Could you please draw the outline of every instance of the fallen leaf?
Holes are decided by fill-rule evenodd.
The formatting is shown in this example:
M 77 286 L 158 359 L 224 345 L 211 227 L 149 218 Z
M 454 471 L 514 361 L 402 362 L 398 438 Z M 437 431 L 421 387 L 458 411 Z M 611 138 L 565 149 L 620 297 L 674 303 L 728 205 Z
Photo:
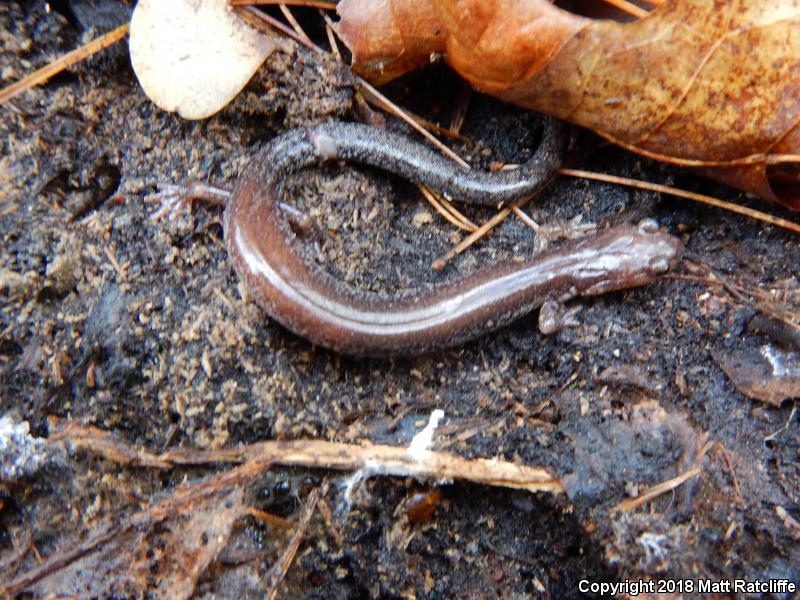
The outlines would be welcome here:
M 241 91 L 259 67 L 274 50 L 284 46 L 286 42 L 280 38 L 267 36 L 253 29 L 233 13 L 226 0 L 206 0 L 199 2 L 188 0 L 140 0 L 133 13 L 130 29 L 130 54 L 135 73 L 147 96 L 159 107 L 170 112 L 175 111 L 186 119 L 202 119 L 216 113 Z
M 379 85 L 421 66 L 436 58 L 438 53 L 444 52 L 446 41 L 444 29 L 432 2 L 428 0 L 414 2 L 385 0 L 342 0 L 336 7 L 341 20 L 336 26 L 336 30 L 352 52 L 353 69 Z
M 691 168 L 746 191 L 800 210 L 800 0 L 779 0 L 714 3 L 703 0 L 666 0 L 645 17 L 632 23 L 590 19 L 569 13 L 543 0 L 342 0 L 338 8 L 342 20 L 337 28 L 352 52 L 355 70 L 382 81 L 413 64 L 420 67 L 426 57 L 445 52 L 448 63 L 479 90 L 524 107 L 546 112 L 591 129 L 614 143 L 648 157 Z M 424 16 L 419 23 L 412 18 L 412 4 Z M 431 18 L 432 10 L 440 17 L 438 22 Z
M 25 588 L 38 597 L 65 597 L 102 598 L 150 596 L 157 598 L 185 599 L 193 596 L 198 581 L 228 542 L 235 523 L 243 515 L 243 493 L 240 487 L 216 490 L 210 493 L 199 484 L 197 488 L 177 491 L 163 501 L 128 518 L 95 531 L 84 540 L 65 544 L 29 578 L 29 583 L 12 582 L 10 588 Z
M 712 354 L 715 360 L 740 392 L 750 398 L 778 406 L 786 399 L 800 397 L 800 352 L 784 351 L 772 345 L 765 345 L 755 350 L 739 350 L 731 352 L 716 352 Z

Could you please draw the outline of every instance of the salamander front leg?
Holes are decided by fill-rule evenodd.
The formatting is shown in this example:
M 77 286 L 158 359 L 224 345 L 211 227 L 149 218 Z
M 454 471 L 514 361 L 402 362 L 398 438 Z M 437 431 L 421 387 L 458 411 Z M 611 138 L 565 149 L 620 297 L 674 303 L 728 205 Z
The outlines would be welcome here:
M 545 335 L 551 335 L 567 327 L 578 327 L 580 323 L 576 316 L 582 309 L 582 305 L 578 305 L 567 308 L 562 302 L 555 300 L 547 300 L 539 310 L 538 325 L 540 332 Z
M 197 180 L 187 180 L 180 184 L 159 184 L 157 192 L 145 196 L 144 200 L 146 204 L 158 204 L 158 208 L 151 214 L 151 220 L 158 221 L 165 217 L 171 220 L 181 213 L 191 211 L 193 201 L 199 201 L 208 206 L 225 207 L 229 201 L 233 191 L 225 187 L 216 186 Z M 321 233 L 315 221 L 303 212 L 291 205 L 279 201 L 279 206 L 292 229 L 298 236 L 306 237 L 310 234 L 321 238 Z

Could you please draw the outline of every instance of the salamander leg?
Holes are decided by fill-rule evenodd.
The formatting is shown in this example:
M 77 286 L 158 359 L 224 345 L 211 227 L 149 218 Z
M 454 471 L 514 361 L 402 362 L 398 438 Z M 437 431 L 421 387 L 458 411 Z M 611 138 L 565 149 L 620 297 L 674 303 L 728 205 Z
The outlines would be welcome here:
M 582 309 L 581 305 L 574 306 L 567 308 L 563 303 L 553 300 L 548 300 L 542 306 L 539 313 L 538 326 L 541 333 L 545 335 L 551 335 L 567 327 L 576 327 L 581 325 L 576 316 Z

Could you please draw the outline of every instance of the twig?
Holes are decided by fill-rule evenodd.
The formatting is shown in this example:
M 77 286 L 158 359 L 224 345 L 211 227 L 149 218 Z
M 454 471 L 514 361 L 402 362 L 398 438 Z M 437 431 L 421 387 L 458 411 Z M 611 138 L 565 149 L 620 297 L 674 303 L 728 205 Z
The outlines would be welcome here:
M 109 246 L 104 246 L 104 252 L 109 260 L 117 271 L 118 271 L 123 281 L 127 280 L 127 276 L 125 271 L 118 261 L 113 251 Z
M 458 211 L 455 210 L 449 203 L 445 206 L 445 201 L 439 199 L 425 186 L 418 184 L 417 186 L 419 190 L 432 207 L 444 218 L 453 225 L 463 230 L 472 232 L 478 229 L 478 227 Z
M 441 197 L 439 200 L 440 205 L 457 220 L 464 225 L 467 230 L 472 231 L 476 230 L 478 227 L 475 223 L 468 219 L 465 215 L 455 208 L 451 202 L 445 197 Z
M 718 285 L 727 291 L 732 297 L 743 305 L 757 310 L 770 318 L 781 321 L 795 328 L 796 326 L 792 319 L 793 313 L 777 309 L 772 303 L 774 299 L 770 294 L 754 286 L 746 287 L 733 282 L 711 268 L 708 264 L 684 260 L 688 268 L 700 268 L 706 271 L 707 277 L 694 277 L 690 275 L 669 274 L 665 277 L 689 281 L 697 281 L 706 285 Z
M 624 512 L 628 512 L 646 503 L 667 492 L 675 489 L 690 479 L 694 478 L 702 472 L 701 467 L 694 467 L 673 478 L 653 486 L 638 496 L 619 503 L 614 509 Z M 714 444 L 713 442 L 707 442 L 698 454 L 696 462 L 700 461 Z
M 326 480 L 323 484 L 323 491 L 318 500 L 317 506 L 325 522 L 326 527 L 331 536 L 334 538 L 336 545 L 340 548 L 343 546 L 344 542 L 342 535 L 335 526 L 333 522 L 333 512 L 323 497 L 327 492 L 329 483 Z
M 319 489 L 314 489 L 310 494 L 308 499 L 304 507 L 303 512 L 287 547 L 282 555 L 272 568 L 268 580 L 269 589 L 265 597 L 269 600 L 274 600 L 277 595 L 279 585 L 283 580 L 299 548 L 301 542 L 314 511 L 319 497 Z
M 435 146 L 444 154 L 463 167 L 469 168 L 469 164 L 420 125 L 405 111 L 382 94 L 370 84 L 359 77 L 359 89 L 367 98 L 372 97 L 374 102 L 381 106 L 386 110 L 397 116 L 408 124 Z
M 293 465 L 344 470 L 363 470 L 364 476 L 389 475 L 441 480 L 459 479 L 508 488 L 560 493 L 564 491 L 561 483 L 544 469 L 519 465 L 501 460 L 467 459 L 450 454 L 425 450 L 415 454 L 410 453 L 408 448 L 379 445 L 367 446 L 312 440 L 262 442 L 243 447 L 224 450 L 178 450 L 157 454 L 128 445 L 111 434 L 95 427 L 71 423 L 63 427 L 63 422 L 52 417 L 49 421 L 51 429 L 50 443 L 66 442 L 74 448 L 89 450 L 115 462 L 159 468 L 227 462 L 244 463 L 202 482 L 173 492 L 170 497 L 135 514 L 117 524 L 102 528 L 82 542 L 48 559 L 42 565 L 1 586 L 0 591 L 13 595 L 96 550 L 108 542 L 135 531 L 145 531 L 160 522 L 224 491 L 243 487 L 260 477 L 274 464 Z M 319 491 L 314 490 L 290 544 L 275 569 L 276 588 L 294 556 L 317 500 Z M 255 514 L 252 510 L 239 507 L 240 514 Z
M 711 160 L 681 158 L 645 149 L 633 143 L 627 142 L 620 138 L 616 137 L 609 132 L 598 129 L 592 129 L 597 134 L 615 145 L 645 157 L 665 163 L 678 166 L 694 168 L 717 167 L 729 168 L 739 166 L 780 164 L 791 163 L 800 163 L 800 154 L 774 154 L 759 152 L 733 159 Z
M 626 0 L 603 0 L 608 4 L 625 12 L 635 17 L 640 18 L 648 15 L 650 12 Z
M 294 522 L 288 519 L 248 506 L 244 508 L 244 513 L 253 517 L 264 524 L 288 530 L 293 528 L 295 524 Z
M 794 403 L 791 411 L 789 416 L 786 421 L 783 427 L 768 436 L 764 438 L 764 442 L 772 441 L 774 439 L 781 433 L 787 430 L 791 423 L 794 417 L 797 413 L 797 405 L 798 404 Z
M 540 228 L 539 224 L 535 222 L 532 218 L 519 207 L 515 206 L 510 206 L 512 212 L 525 224 L 534 231 L 538 231 Z
M 124 38 L 128 34 L 129 24 L 127 23 L 64 55 L 19 81 L 12 84 L 0 91 L 0 104 L 12 99 L 26 90 L 41 84 L 60 72 Z
M 645 190 L 658 192 L 699 202 L 734 212 L 787 229 L 800 234 L 800 225 L 762 212 L 708 196 L 664 185 L 640 181 L 627 178 L 581 170 L 562 168 L 558 172 L 563 175 L 611 183 Z
M 722 444 L 718 444 L 716 448 L 718 452 L 722 455 L 727 468 L 730 473 L 732 480 L 734 489 L 739 506 L 744 508 L 745 503 L 731 457 L 729 452 Z
M 320 11 L 321 16 L 326 20 L 326 24 L 325 28 L 326 34 L 330 48 L 332 53 L 339 62 L 343 61 L 342 55 L 337 43 L 333 27 L 329 21 L 329 19 L 324 18 L 327 17 L 321 9 Z
M 176 465 L 196 465 L 226 462 L 250 464 L 276 464 L 353 471 L 367 467 L 371 474 L 441 480 L 461 480 L 493 486 L 539 492 L 562 493 L 563 485 L 545 469 L 491 459 L 467 459 L 449 453 L 430 451 L 425 456 L 425 460 L 417 460 L 407 452 L 407 448 L 383 445 L 361 445 L 331 442 L 320 440 L 266 441 L 242 447 L 218 450 L 177 450 L 156 454 L 124 444 L 109 433 L 94 427 L 71 423 L 50 437 L 54 441 L 65 441 L 77 448 L 86 448 L 118 463 L 170 469 Z M 60 421 L 51 417 L 51 426 L 58 429 Z
M 297 34 L 300 37 L 304 39 L 309 43 L 312 43 L 310 39 L 299 24 L 285 3 L 281 3 L 278 5 L 281 12 Z
M 656 485 L 650 488 L 642 494 L 634 498 L 619 503 L 615 508 L 623 512 L 628 512 L 652 500 L 668 491 L 673 490 L 685 482 L 701 473 L 701 468 L 695 467 L 678 476 Z
M 495 215 L 444 255 L 436 260 L 432 263 L 432 268 L 438 271 L 442 270 L 448 262 L 482 238 L 497 225 L 506 219 L 512 212 L 513 208 L 519 208 L 531 200 L 532 196 L 514 202 L 498 211 Z

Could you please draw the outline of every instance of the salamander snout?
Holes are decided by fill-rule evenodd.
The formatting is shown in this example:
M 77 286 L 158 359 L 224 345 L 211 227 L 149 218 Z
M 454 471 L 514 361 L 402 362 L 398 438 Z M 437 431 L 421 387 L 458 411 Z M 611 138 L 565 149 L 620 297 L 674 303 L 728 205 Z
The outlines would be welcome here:
M 647 284 L 675 267 L 680 260 L 683 252 L 683 245 L 679 239 L 659 230 L 655 220 L 649 219 L 636 226 L 621 226 L 607 230 L 586 242 L 586 247 L 591 251 L 585 264 L 584 276 L 579 287 L 582 296 L 590 296 L 608 292 Z

